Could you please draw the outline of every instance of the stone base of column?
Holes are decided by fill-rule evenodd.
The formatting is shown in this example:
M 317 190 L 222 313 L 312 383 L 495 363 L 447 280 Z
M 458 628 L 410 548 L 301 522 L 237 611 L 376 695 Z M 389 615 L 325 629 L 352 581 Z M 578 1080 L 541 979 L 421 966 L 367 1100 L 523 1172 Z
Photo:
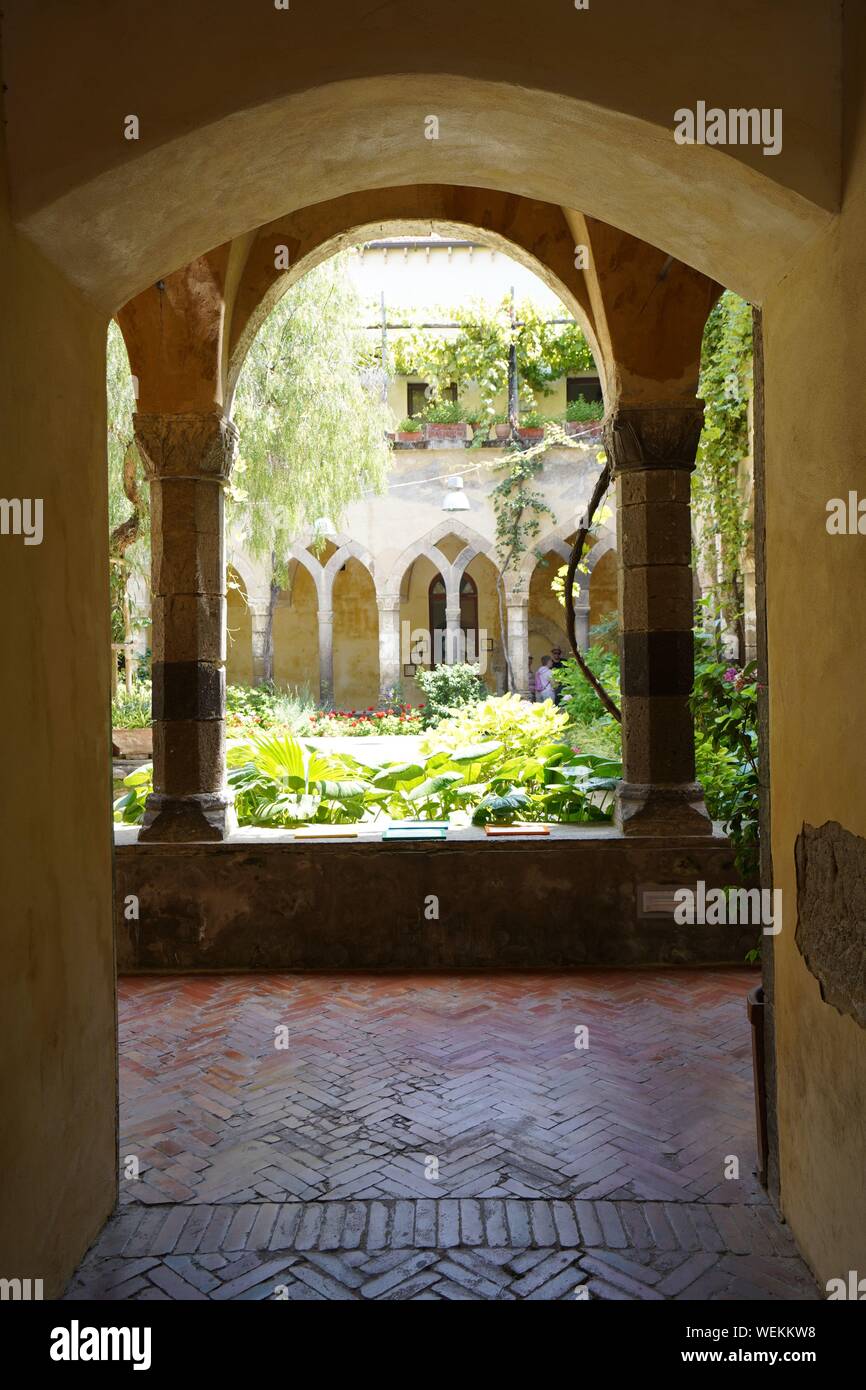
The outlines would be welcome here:
M 139 842 L 183 842 L 224 841 L 237 827 L 233 796 L 227 792 L 183 796 L 152 793 L 147 799 L 144 818 L 139 835 Z
M 619 782 L 615 799 L 615 824 L 624 836 L 713 836 L 713 825 L 705 806 L 703 789 L 698 782 L 670 785 Z

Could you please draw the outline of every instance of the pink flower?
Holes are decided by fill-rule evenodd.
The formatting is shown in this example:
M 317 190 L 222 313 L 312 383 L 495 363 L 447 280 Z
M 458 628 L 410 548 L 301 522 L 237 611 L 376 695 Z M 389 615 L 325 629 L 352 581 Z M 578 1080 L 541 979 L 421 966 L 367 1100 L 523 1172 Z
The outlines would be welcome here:
M 724 673 L 724 681 L 731 683 L 737 680 L 738 672 L 735 667 L 728 667 Z

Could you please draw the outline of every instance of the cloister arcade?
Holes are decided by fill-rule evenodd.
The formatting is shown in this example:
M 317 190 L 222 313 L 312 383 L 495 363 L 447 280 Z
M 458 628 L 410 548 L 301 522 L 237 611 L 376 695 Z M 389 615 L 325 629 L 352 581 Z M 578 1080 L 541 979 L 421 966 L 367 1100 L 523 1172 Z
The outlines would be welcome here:
M 272 597 L 269 574 L 246 555 L 229 549 L 226 682 L 252 685 L 272 680 L 280 687 L 305 692 L 325 707 L 362 709 L 400 697 L 409 704 L 424 701 L 412 668 L 458 658 L 477 662 L 490 692 L 530 694 L 529 658 L 535 671 L 541 656 L 557 646 L 569 650 L 563 610 L 550 585 L 570 554 L 568 522 L 556 527 L 525 554 L 514 571 L 502 576 L 494 543 L 456 518 L 438 523 L 394 560 L 387 549 L 374 554 L 342 533 L 320 546 L 312 536 L 292 546 L 285 587 Z M 589 642 L 589 629 L 617 610 L 615 536 L 605 523 L 588 555 L 576 603 L 576 636 L 582 648 Z M 376 508 L 382 530 L 394 533 L 386 498 Z M 499 608 L 505 616 L 504 642 Z
M 762 729 L 764 883 L 784 893 L 785 930 L 764 942 L 771 1190 L 819 1280 L 863 1267 L 866 1053 L 861 912 L 866 790 L 856 719 L 862 701 L 864 592 L 859 541 L 825 533 L 825 500 L 861 486 L 859 409 L 866 281 L 866 16 L 862 6 L 774 0 L 719 16 L 717 5 L 629 0 L 588 10 L 481 3 L 459 8 L 460 42 L 448 24 L 419 28 L 414 6 L 370 9 L 334 0 L 324 22 L 317 7 L 238 6 L 226 0 L 136 8 L 134 25 L 122 0 L 44 7 L 6 0 L 2 22 L 2 406 L 5 492 L 46 498 L 45 545 L 2 537 L 4 632 L 15 668 L 3 691 L 5 821 L 1 844 L 7 963 L 2 985 L 8 1039 L 2 1149 L 3 1268 L 38 1273 L 57 1295 L 118 1197 L 115 863 L 148 879 L 158 927 L 172 929 L 158 877 L 169 860 L 188 897 L 184 942 L 205 931 L 217 906 L 243 898 L 231 866 L 267 864 L 286 910 L 342 892 L 373 902 L 372 856 L 346 854 L 342 876 L 312 868 L 293 897 L 298 864 L 233 841 L 225 752 L 228 563 L 223 494 L 238 444 L 230 403 L 246 348 L 284 285 L 335 249 L 382 231 L 451 227 L 525 258 L 584 325 L 605 388 L 605 446 L 615 477 L 624 764 L 615 828 L 601 841 L 552 845 L 557 875 L 516 869 L 556 906 L 565 883 L 582 904 L 616 861 L 622 882 L 616 902 L 645 942 L 637 889 L 700 875 L 708 855 L 724 853 L 706 814 L 694 767 L 690 480 L 703 418 L 697 390 L 702 328 L 723 284 L 756 305 L 756 569 Z M 139 387 L 136 438 L 151 483 L 154 790 L 140 836 L 115 858 L 107 821 L 109 670 L 106 560 L 105 336 L 116 315 Z M 377 683 L 397 668 L 400 621 L 438 572 L 445 584 L 446 629 L 461 625 L 459 578 L 477 584 L 480 625 L 492 533 L 465 540 L 448 519 L 438 537 L 426 529 L 382 560 L 349 526 L 323 562 L 296 548 L 289 601 L 275 623 L 274 660 L 293 661 L 298 635 L 279 626 L 304 608 L 304 641 L 333 697 L 345 678 L 344 603 L 363 594 L 365 651 L 377 640 Z M 678 145 L 671 133 L 676 109 L 705 98 L 785 110 L 785 146 L 771 159 L 755 146 Z M 508 595 L 505 641 L 525 668 L 540 580 L 530 560 Z M 480 874 L 481 845 L 454 846 L 444 887 Z M 250 604 L 251 666 L 262 661 L 260 587 L 240 570 Z M 501 877 L 474 911 L 504 919 L 512 908 Z M 394 898 L 421 890 L 406 853 L 395 857 Z M 573 529 L 575 509 L 542 545 L 559 559 Z M 429 112 L 441 116 L 441 138 L 424 138 Z M 123 135 L 128 111 L 140 118 L 140 139 Z M 536 608 L 537 634 L 556 620 Z

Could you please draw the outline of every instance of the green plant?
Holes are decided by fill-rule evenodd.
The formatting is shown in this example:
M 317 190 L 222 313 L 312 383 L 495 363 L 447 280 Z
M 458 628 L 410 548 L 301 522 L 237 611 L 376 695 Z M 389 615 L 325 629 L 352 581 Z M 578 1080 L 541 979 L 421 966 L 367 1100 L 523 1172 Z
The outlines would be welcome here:
M 753 662 L 740 669 L 729 661 L 716 659 L 714 638 L 699 630 L 696 634 L 696 658 L 694 687 L 690 702 L 695 722 L 697 776 L 704 788 L 708 811 L 714 819 L 722 822 L 734 850 L 737 868 L 745 878 L 758 872 L 759 836 L 759 793 L 756 668 Z
M 584 422 L 601 420 L 604 415 L 604 404 L 600 401 L 588 401 L 580 394 L 577 399 L 568 403 L 565 413 L 565 420 L 569 422 Z
M 431 670 L 419 669 L 415 679 L 424 695 L 423 720 L 425 729 L 435 725 L 452 714 L 459 707 L 483 700 L 488 692 L 477 665 L 468 663 L 439 664 Z
M 123 779 L 123 785 L 129 789 L 114 801 L 114 821 L 126 824 L 142 824 L 146 801 L 153 789 L 153 767 L 151 762 L 137 768 Z
M 130 729 L 148 727 L 151 723 L 151 681 L 136 680 L 133 684 L 131 695 L 124 688 L 119 687 L 112 700 L 111 715 L 112 729 Z
M 566 712 L 571 722 L 577 724 L 586 724 L 599 717 L 602 707 L 596 693 L 572 657 L 568 658 L 561 667 L 553 671 L 553 679 L 561 694 L 561 706 Z M 598 642 L 592 642 L 582 653 L 588 667 L 614 699 L 619 699 L 619 659 L 618 652 Z M 590 636 L 595 635 L 594 628 Z
M 535 704 L 523 700 L 515 693 L 500 696 L 488 696 L 480 701 L 468 704 L 440 722 L 426 737 L 421 747 L 426 753 L 451 752 L 457 748 L 495 741 L 501 746 L 503 758 L 532 758 L 541 746 L 560 741 L 567 725 L 567 717 L 550 702 Z
M 422 426 L 421 419 L 415 416 L 408 416 L 401 421 L 398 427 L 399 432 L 416 434 L 421 432 Z
M 522 413 L 519 418 L 519 424 L 521 428 L 532 429 L 543 428 L 546 422 L 545 418 L 538 409 L 531 409 Z
M 379 390 L 369 388 L 359 367 L 366 353 L 363 332 L 358 326 L 361 305 L 347 271 L 348 255 L 340 254 L 313 268 L 288 288 L 260 328 L 251 345 L 239 377 L 233 414 L 240 430 L 240 450 L 227 491 L 229 522 L 243 531 L 247 550 L 272 565 L 275 582 L 281 578 L 287 555 L 297 536 L 327 516 L 339 521 L 349 505 L 365 492 L 382 490 L 392 460 L 385 433 L 393 422 Z M 281 583 L 272 584 L 275 599 Z
M 446 337 L 435 330 L 416 328 L 394 342 L 393 368 L 399 375 L 416 375 L 429 382 L 435 397 L 441 397 L 447 387 L 454 383 L 462 394 L 472 382 L 480 393 L 484 415 L 490 418 L 495 398 L 507 389 L 509 352 L 513 341 L 516 345 L 519 378 L 533 391 L 549 395 L 554 382 L 569 374 L 594 370 L 594 359 L 581 329 L 574 323 L 564 325 L 546 321 L 529 301 L 513 306 L 509 297 L 493 310 L 481 303 L 442 311 L 443 316 L 459 325 L 456 333 Z
M 458 822 L 521 819 L 571 822 L 609 820 L 612 791 L 620 771 L 616 760 L 576 750 L 560 738 L 563 717 L 552 707 L 535 707 L 508 695 L 466 707 L 436 730 L 421 753 L 411 761 L 384 763 L 374 770 L 345 753 L 327 754 L 289 735 L 258 732 L 229 744 L 227 759 L 239 824 L 288 828 L 302 824 L 371 822 L 395 816 L 434 819 L 456 816 Z M 125 778 L 126 792 L 115 801 L 115 820 L 140 825 L 154 775 L 149 764 Z M 475 737 L 489 728 L 499 730 L 503 738 Z
M 255 686 L 231 685 L 226 688 L 226 721 L 228 731 L 237 733 L 248 730 L 277 728 L 298 733 L 305 730 L 308 717 L 317 707 L 309 696 L 302 692 L 282 690 L 270 682 Z
M 459 401 L 442 400 L 434 400 L 422 412 L 422 420 L 428 424 L 449 425 L 465 423 L 466 413 L 464 408 Z
M 743 602 L 743 561 L 750 529 L 743 465 L 749 454 L 749 403 L 752 392 L 752 306 L 727 290 L 711 311 L 704 332 L 698 393 L 704 402 L 704 423 L 691 485 L 692 508 L 696 537 L 696 548 L 710 582 L 713 607 L 731 629 L 741 629 Z

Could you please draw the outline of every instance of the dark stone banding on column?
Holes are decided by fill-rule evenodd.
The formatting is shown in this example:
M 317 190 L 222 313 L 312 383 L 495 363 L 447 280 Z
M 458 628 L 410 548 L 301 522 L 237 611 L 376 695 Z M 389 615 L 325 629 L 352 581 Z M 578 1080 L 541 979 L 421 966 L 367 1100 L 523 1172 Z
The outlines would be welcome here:
M 170 721 L 220 719 L 224 717 L 225 699 L 225 670 L 209 662 L 179 661 L 175 662 L 155 662 L 152 666 L 152 711 L 154 719 Z
M 153 625 L 154 790 L 147 802 L 140 840 L 185 841 L 224 839 L 234 826 L 232 798 L 226 783 L 225 746 L 225 626 L 224 484 L 230 475 L 238 429 L 218 411 L 169 415 L 137 414 L 134 420 L 136 438 L 151 488 Z
M 689 700 L 694 678 L 694 656 L 689 473 L 693 470 L 703 421 L 703 403 L 695 400 L 616 407 L 605 424 L 605 443 L 617 488 L 617 520 L 621 591 L 621 682 L 623 725 L 623 778 L 617 790 L 617 823 L 625 835 L 710 835 L 713 830 L 704 806 L 702 789 L 694 780 L 694 732 Z
M 650 631 L 622 632 L 621 637 L 622 696 L 661 696 L 690 695 L 693 685 L 694 663 L 694 634 L 690 631 Z

